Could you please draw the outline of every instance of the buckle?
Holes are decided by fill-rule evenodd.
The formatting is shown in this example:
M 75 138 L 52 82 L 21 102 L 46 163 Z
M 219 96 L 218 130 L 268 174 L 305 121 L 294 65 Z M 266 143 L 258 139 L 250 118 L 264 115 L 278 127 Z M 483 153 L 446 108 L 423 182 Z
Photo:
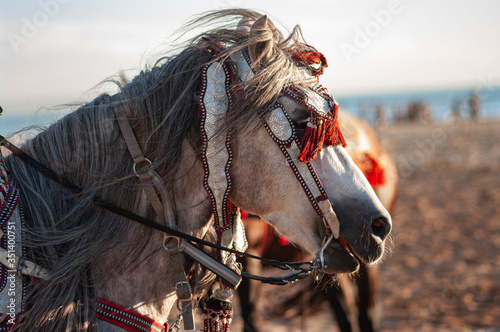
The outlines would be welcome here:
M 144 157 L 143 160 L 139 161 L 138 163 L 134 162 L 133 167 L 133 172 L 139 179 L 141 176 L 141 174 L 146 174 L 152 166 L 152 163 L 150 159 Z M 145 161 L 148 165 L 145 166 L 146 170 L 142 172 L 139 173 L 137 170 L 137 165 L 140 164 L 144 163 Z
M 175 236 L 171 236 L 166 234 L 164 234 L 163 244 L 163 248 L 168 252 L 171 254 L 175 253 L 176 251 L 180 251 L 180 238 Z M 167 243 L 171 241 L 169 240 L 174 240 L 175 242 L 175 244 L 171 246 L 167 246 Z
M 195 325 L 193 313 L 193 303 L 191 289 L 190 284 L 186 281 L 181 281 L 176 283 L 177 305 L 179 312 L 180 318 L 183 319 L 184 325 L 184 330 L 188 331 L 195 329 Z
M 191 301 L 192 295 L 192 290 L 190 284 L 186 281 L 180 281 L 175 284 L 177 296 L 180 302 L 189 301 Z

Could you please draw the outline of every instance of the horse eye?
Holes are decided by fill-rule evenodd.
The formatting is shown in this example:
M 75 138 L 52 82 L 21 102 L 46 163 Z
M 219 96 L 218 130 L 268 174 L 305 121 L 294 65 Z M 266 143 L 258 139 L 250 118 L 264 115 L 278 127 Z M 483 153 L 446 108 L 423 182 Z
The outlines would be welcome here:
M 306 119 L 301 119 L 303 120 L 294 121 L 294 124 L 297 130 L 304 130 L 306 129 L 308 120 Z
M 295 127 L 295 131 L 298 139 L 301 143 L 302 142 L 307 126 L 307 121 L 308 123 L 307 117 L 306 119 L 296 120 L 298 121 L 293 121 Z

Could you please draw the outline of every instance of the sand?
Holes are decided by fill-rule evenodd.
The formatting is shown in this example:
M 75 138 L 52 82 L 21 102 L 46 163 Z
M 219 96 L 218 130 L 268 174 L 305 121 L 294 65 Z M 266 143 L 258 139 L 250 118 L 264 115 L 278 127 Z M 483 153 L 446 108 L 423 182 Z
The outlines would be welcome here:
M 380 267 L 379 296 L 383 316 L 381 326 L 383 331 L 500 331 L 500 122 L 431 125 L 403 125 L 380 128 L 376 131 L 382 143 L 396 161 L 401 180 L 395 210 L 393 214 L 395 243 L 393 253 L 386 258 Z M 339 331 L 328 304 L 324 303 L 319 310 L 304 317 L 291 317 L 269 320 L 261 323 L 261 331 L 279 332 L 284 331 Z M 276 294 L 274 286 L 266 286 L 266 297 Z M 232 330 L 241 331 L 241 320 L 236 318 Z M 308 299 L 304 298 L 305 309 Z
M 394 222 L 395 246 L 393 255 L 387 259 L 381 267 L 380 284 L 380 299 L 383 305 L 383 328 L 390 331 L 469 331 L 473 330 L 500 331 L 500 122 L 484 123 L 466 123 L 457 125 L 407 126 L 388 128 L 378 131 L 382 143 L 391 153 L 397 163 L 401 181 L 396 208 L 393 216 Z

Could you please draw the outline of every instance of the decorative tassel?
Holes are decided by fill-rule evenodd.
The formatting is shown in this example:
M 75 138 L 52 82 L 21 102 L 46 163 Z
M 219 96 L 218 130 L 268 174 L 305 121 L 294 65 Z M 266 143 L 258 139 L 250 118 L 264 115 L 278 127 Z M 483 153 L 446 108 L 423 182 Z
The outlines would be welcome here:
M 323 143 L 325 139 L 325 135 L 326 121 L 322 119 L 318 119 L 316 122 L 317 128 L 315 135 L 315 144 L 314 142 L 315 148 L 313 152 L 315 156 L 317 152 L 321 151 Z
M 326 146 L 342 144 L 345 148 L 346 143 L 339 126 L 338 121 L 334 120 L 322 119 L 323 118 L 318 119 L 315 117 L 310 117 L 307 126 L 304 136 L 301 143 L 301 152 L 299 155 L 299 160 L 303 162 L 308 162 L 315 158 L 318 152 L 322 150 L 323 144 L 326 144 Z
M 329 112 L 333 119 L 328 121 L 327 126 L 325 129 L 325 142 L 324 142 L 327 146 L 332 145 L 337 145 L 342 144 L 343 148 L 347 146 L 345 139 L 340 129 L 338 118 L 338 106 L 337 101 L 331 100 L 331 111 Z
M 303 162 L 308 162 L 316 157 L 317 153 L 322 149 L 323 144 L 325 140 L 325 130 L 327 127 L 327 121 L 323 119 L 311 116 L 308 121 L 306 131 L 302 140 L 301 145 L 301 152 L 299 155 L 299 160 Z
M 314 143 L 314 138 L 315 140 L 317 126 L 313 123 L 311 116 L 308 120 L 306 130 L 301 143 L 301 151 L 299 155 L 299 160 L 303 162 L 307 162 L 313 159 L 312 154 L 313 147 Z
M 233 309 L 231 301 L 233 295 L 231 290 L 218 288 L 214 292 L 212 296 L 206 301 L 206 303 L 203 315 L 204 323 L 204 332 L 229 332 L 233 314 Z
M 325 133 L 326 131 L 324 144 L 328 146 L 333 145 L 340 145 L 340 144 L 344 147 L 348 146 L 347 145 L 344 137 L 340 129 L 338 122 L 338 121 L 333 120 L 335 121 L 328 121 L 325 131 Z
M 311 46 L 306 44 L 298 43 L 295 47 L 288 50 L 291 54 L 292 59 L 297 63 L 301 65 L 304 65 L 310 68 L 313 75 L 316 76 L 320 76 L 328 66 L 326 58 L 322 53 L 318 52 L 315 48 Z

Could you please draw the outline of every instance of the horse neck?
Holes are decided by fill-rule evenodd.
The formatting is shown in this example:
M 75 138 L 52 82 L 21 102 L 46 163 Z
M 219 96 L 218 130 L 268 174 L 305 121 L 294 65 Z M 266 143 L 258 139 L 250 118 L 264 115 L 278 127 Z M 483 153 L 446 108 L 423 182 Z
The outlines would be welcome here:
M 94 294 L 126 306 L 134 307 L 140 312 L 159 320 L 164 319 L 174 303 L 174 280 L 169 259 L 162 246 L 163 234 L 146 228 L 95 208 L 89 200 L 87 205 L 76 199 L 87 214 L 83 216 L 73 207 L 57 198 L 46 204 L 49 214 L 36 201 L 40 201 L 40 197 L 60 197 L 68 194 L 64 190 L 11 156 L 12 169 L 25 190 L 25 200 L 33 220 L 33 237 L 41 235 L 37 230 L 41 224 L 47 230 L 60 223 L 57 216 L 66 216 L 66 222 L 74 219 L 75 228 L 79 225 L 81 236 L 89 238 L 80 245 L 85 254 L 75 253 L 73 271 L 68 267 L 61 268 L 56 257 L 44 268 L 54 269 L 55 279 L 64 276 L 64 282 L 86 285 L 78 279 L 83 270 L 92 270 L 95 287 Z M 131 159 L 113 116 L 108 111 L 94 114 L 72 114 L 25 144 L 26 152 L 79 186 L 98 182 L 96 190 L 101 197 L 137 213 L 154 219 L 155 215 L 134 176 L 127 177 L 132 169 Z M 168 183 L 179 229 L 202 238 L 207 231 L 211 214 L 210 204 L 203 185 L 203 167 L 192 145 L 185 138 L 177 172 L 172 183 Z M 39 242 L 50 248 L 57 247 L 52 234 L 46 234 Z M 57 303 L 58 299 L 46 299 L 47 311 L 53 310 L 49 302 Z M 116 234 L 116 238 L 103 234 L 95 229 Z M 66 245 L 76 240 L 73 235 Z M 84 124 L 91 116 L 96 118 Z M 63 236 L 54 231 L 59 239 Z M 44 290 L 50 290 L 48 285 Z M 78 296 L 75 291 L 75 301 Z
M 110 270 L 109 265 L 118 262 L 124 262 L 128 259 L 120 250 L 116 250 L 100 261 L 97 265 L 98 295 L 123 305 L 133 307 L 139 312 L 154 318 L 160 321 L 167 317 L 176 300 L 175 291 L 175 280 L 170 260 L 162 245 L 164 239 L 162 234 L 158 232 L 153 232 L 146 246 L 133 264 L 129 264 L 125 270 Z M 192 145 L 185 139 L 183 143 L 182 154 L 172 188 L 170 192 L 175 211 L 177 228 L 182 231 L 201 238 L 205 236 L 210 225 L 211 210 L 209 200 L 203 185 L 203 167 Z M 140 210 L 145 211 L 148 205 L 147 199 L 143 193 L 141 197 Z M 184 267 L 189 269 L 189 263 Z

